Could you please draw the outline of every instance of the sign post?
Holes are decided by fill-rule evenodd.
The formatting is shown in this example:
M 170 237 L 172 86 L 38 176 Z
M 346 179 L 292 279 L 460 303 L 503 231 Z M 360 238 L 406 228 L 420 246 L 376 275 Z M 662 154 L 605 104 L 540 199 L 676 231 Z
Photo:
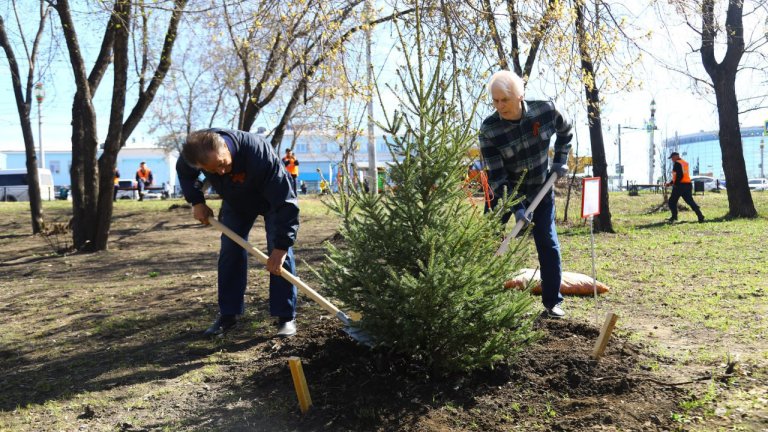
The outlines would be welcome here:
M 582 196 L 582 218 L 588 218 L 590 227 L 591 250 L 592 266 L 593 288 L 595 303 L 596 324 L 599 324 L 599 306 L 596 285 L 596 275 L 593 222 L 593 217 L 600 214 L 600 197 L 601 177 L 590 177 L 583 179 Z

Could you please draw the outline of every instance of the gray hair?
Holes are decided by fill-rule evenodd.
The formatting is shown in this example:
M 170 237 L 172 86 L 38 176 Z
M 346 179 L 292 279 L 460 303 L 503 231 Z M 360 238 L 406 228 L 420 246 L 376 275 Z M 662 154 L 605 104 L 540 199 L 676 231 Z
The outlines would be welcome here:
M 523 79 L 513 72 L 506 70 L 502 70 L 493 74 L 488 82 L 487 91 L 490 94 L 494 88 L 500 88 L 511 96 L 524 96 L 525 84 Z
M 189 133 L 181 151 L 181 156 L 190 166 L 199 167 L 209 161 L 211 154 L 215 154 L 222 146 L 226 146 L 224 139 L 217 133 L 210 130 L 201 130 Z

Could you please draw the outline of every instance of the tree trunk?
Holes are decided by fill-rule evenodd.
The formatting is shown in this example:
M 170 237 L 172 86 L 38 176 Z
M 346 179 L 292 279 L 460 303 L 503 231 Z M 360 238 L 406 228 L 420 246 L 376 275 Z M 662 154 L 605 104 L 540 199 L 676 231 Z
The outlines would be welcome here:
M 98 146 L 98 140 L 96 132 L 96 115 L 89 97 L 84 96 L 79 88 L 74 99 L 72 113 L 73 124 L 72 141 L 72 162 L 70 174 L 73 205 L 73 220 L 72 224 L 73 240 L 73 246 L 78 250 L 91 251 L 93 246 L 97 224 L 96 216 L 97 204 L 96 200 L 98 187 L 95 175 L 97 171 L 96 164 L 96 153 Z
M 586 31 L 584 26 L 583 3 L 577 1 L 575 6 L 576 12 L 576 25 L 581 59 L 582 73 L 585 77 L 590 77 L 590 80 L 584 80 L 585 92 L 586 96 L 593 167 L 593 176 L 601 178 L 600 197 L 600 213 L 594 224 L 594 231 L 614 233 L 609 205 L 607 163 L 602 132 L 599 91 L 595 83 L 594 67 L 591 58 L 586 40 Z
M 113 53 L 114 61 L 114 79 L 109 126 L 103 153 L 98 162 L 99 174 L 98 178 L 99 188 L 96 216 L 97 223 L 93 245 L 93 250 L 106 250 L 107 246 L 113 209 L 114 173 L 118 153 L 123 143 L 123 121 L 126 97 L 128 61 L 128 42 L 131 17 L 131 5 L 127 2 L 117 2 L 113 13 L 120 18 L 121 26 L 115 30 L 114 35 Z M 129 127 L 131 131 L 138 120 Z
M 738 102 L 735 89 L 735 83 L 740 61 L 745 49 L 743 22 L 743 2 L 739 0 L 729 0 L 729 5 L 727 10 L 725 31 L 727 42 L 727 49 L 722 61 L 718 63 L 715 58 L 714 51 L 715 37 L 719 29 L 715 24 L 714 0 L 705 0 L 702 4 L 702 43 L 701 52 L 702 64 L 712 80 L 717 102 L 719 125 L 719 137 L 722 156 L 723 169 L 727 182 L 727 190 L 729 205 L 729 217 L 736 218 L 745 217 L 750 218 L 758 215 L 749 189 L 738 117 Z
M 714 81 L 719 123 L 719 139 L 722 157 L 722 164 L 727 184 L 727 191 L 729 207 L 728 217 L 739 218 L 751 218 L 756 217 L 757 213 L 749 187 L 738 116 L 738 103 L 735 90 L 735 75 L 723 74 Z
M 33 235 L 41 232 L 43 220 L 43 214 L 39 181 L 36 152 L 30 117 L 32 80 L 38 45 L 45 21 L 46 12 L 42 18 L 34 44 L 28 74 L 26 94 L 26 99 L 22 91 L 21 76 L 16 58 L 6 32 L 4 19 L 0 15 L 0 45 L 4 50 L 8 59 L 15 99 L 24 141 L 28 184 L 28 189 L 32 229 Z

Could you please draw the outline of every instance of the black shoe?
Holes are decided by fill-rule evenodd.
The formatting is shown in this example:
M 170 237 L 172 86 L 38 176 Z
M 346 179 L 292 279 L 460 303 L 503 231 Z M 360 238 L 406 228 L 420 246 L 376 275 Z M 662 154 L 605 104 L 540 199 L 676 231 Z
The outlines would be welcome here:
M 669 223 L 675 223 L 673 222 L 677 221 L 677 217 L 671 217 L 666 221 Z
M 705 218 L 703 214 L 699 214 L 698 217 L 698 221 L 699 223 L 703 223 L 705 220 Z
M 209 328 L 204 331 L 203 335 L 210 338 L 211 337 L 220 336 L 224 334 L 231 329 L 236 326 L 237 320 L 235 315 L 223 315 L 219 314 L 216 319 Z

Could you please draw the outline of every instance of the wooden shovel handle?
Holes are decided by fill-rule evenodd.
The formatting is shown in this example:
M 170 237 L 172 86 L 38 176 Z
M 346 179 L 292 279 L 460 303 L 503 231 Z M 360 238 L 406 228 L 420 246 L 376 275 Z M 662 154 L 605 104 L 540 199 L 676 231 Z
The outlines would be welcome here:
M 292 284 L 298 287 L 298 289 L 313 300 L 330 313 L 337 315 L 340 311 L 339 309 L 297 277 L 283 268 L 280 276 Z M 262 264 L 266 265 L 268 258 L 264 253 L 254 247 L 230 229 L 211 216 L 208 220 L 211 225 L 242 247 L 251 254 L 255 256 Z

